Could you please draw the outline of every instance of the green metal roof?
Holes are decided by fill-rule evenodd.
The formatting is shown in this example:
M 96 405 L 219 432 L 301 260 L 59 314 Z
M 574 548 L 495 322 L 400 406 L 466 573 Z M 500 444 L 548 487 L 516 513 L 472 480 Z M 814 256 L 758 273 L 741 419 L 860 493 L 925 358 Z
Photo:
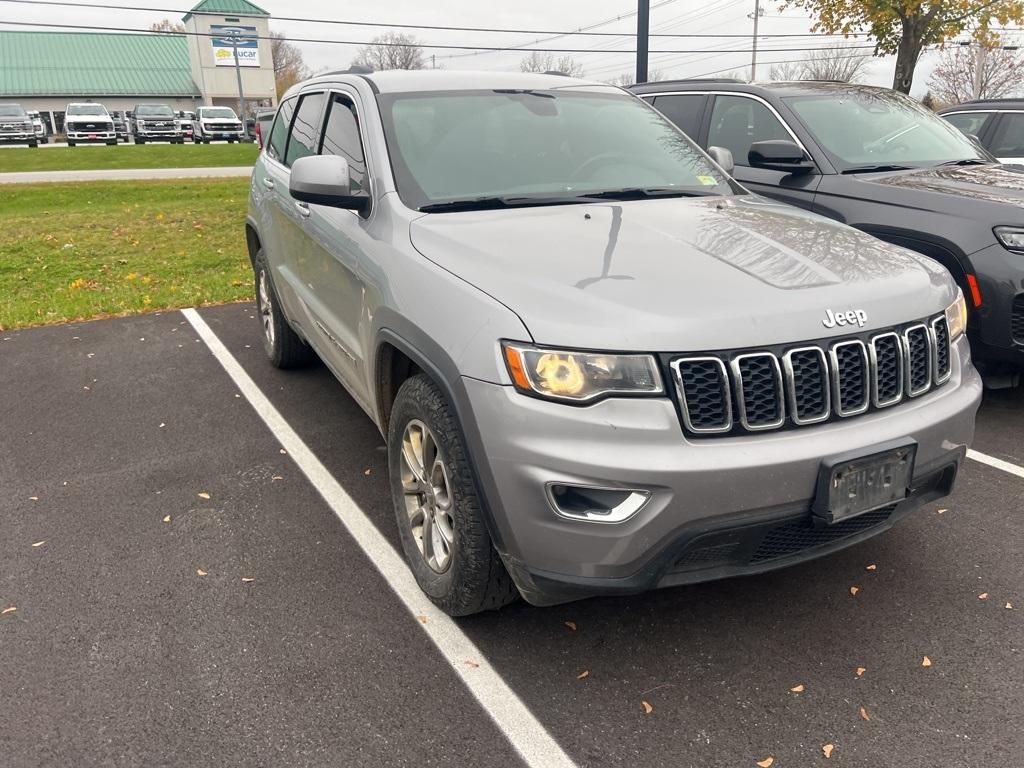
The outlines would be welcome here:
M 131 34 L 68 32 L 10 31 L 0 30 L 0 96 L 65 96 L 69 97 L 132 96 L 189 97 L 200 95 L 192 77 L 186 38 L 180 35 L 162 34 Z
M 269 17 L 269 13 L 246 0 L 204 0 L 194 7 L 183 19 L 188 20 L 194 13 L 260 16 Z

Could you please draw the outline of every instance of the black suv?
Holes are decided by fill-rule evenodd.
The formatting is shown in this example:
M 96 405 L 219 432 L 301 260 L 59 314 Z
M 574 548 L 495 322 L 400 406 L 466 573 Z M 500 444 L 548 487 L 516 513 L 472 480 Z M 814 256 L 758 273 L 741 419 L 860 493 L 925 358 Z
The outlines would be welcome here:
M 733 176 L 753 191 L 837 219 L 884 240 L 926 254 L 947 267 L 961 286 L 971 306 L 970 339 L 991 385 L 1005 385 L 1019 379 L 1024 359 L 1024 167 L 1003 166 L 982 147 L 917 102 L 888 89 L 826 82 L 760 83 L 703 80 L 661 82 L 632 86 L 633 92 L 648 101 L 706 149 L 713 146 L 730 150 L 734 158 Z
M 1024 99 L 997 99 L 974 101 L 942 109 L 938 114 L 965 133 L 978 141 L 1003 163 L 1024 163 Z

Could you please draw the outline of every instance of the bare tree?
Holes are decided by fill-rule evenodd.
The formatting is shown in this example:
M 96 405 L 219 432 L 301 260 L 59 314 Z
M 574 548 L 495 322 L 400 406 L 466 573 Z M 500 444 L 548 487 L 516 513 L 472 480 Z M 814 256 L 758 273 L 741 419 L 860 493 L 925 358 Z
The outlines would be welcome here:
M 422 47 L 416 38 L 410 35 L 391 31 L 378 36 L 368 45 L 360 50 L 353 62 L 354 65 L 367 66 L 376 71 L 401 69 L 410 70 L 425 68 L 425 59 Z
M 169 19 L 166 18 L 150 25 L 150 30 L 154 32 L 165 32 L 182 33 L 186 31 L 183 24 L 173 22 Z
M 951 46 L 942 50 L 939 60 L 928 81 L 929 92 L 935 100 L 949 104 L 957 104 L 977 98 L 1001 98 L 1012 94 L 1019 89 L 1024 68 L 1024 55 L 1021 51 L 977 42 L 970 46 Z M 980 83 L 977 79 L 979 62 L 981 63 Z M 980 92 L 975 91 L 980 84 Z
M 533 51 L 519 63 L 522 72 L 542 73 L 548 71 L 557 71 L 575 77 L 583 77 L 585 73 L 583 67 L 570 56 L 564 56 L 557 58 L 550 52 Z
M 293 44 L 288 42 L 283 32 L 270 32 L 271 40 L 271 51 L 274 69 L 277 96 L 279 98 L 292 86 L 311 76 L 309 69 L 305 64 L 301 50 Z
M 628 87 L 636 83 L 635 73 L 624 73 L 606 80 L 603 82 L 621 87 Z M 661 70 L 653 70 L 648 73 L 647 82 L 656 82 L 664 79 L 663 74 Z
M 778 81 L 814 80 L 856 83 L 863 74 L 870 56 L 856 52 L 857 50 L 842 44 L 831 47 L 816 49 L 807 53 L 801 60 L 779 62 L 772 65 L 769 71 L 769 79 Z

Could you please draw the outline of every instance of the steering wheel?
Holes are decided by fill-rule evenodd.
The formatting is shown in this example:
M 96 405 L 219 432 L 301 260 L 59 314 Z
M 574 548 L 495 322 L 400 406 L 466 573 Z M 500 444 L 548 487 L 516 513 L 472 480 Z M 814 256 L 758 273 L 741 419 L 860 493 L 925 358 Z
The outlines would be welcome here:
M 592 157 L 583 162 L 570 176 L 570 181 L 576 181 L 580 179 L 589 177 L 595 169 L 603 166 L 616 164 L 631 165 L 641 165 L 646 168 L 660 173 L 663 169 L 647 159 L 640 160 L 636 157 L 614 152 L 606 152 Z

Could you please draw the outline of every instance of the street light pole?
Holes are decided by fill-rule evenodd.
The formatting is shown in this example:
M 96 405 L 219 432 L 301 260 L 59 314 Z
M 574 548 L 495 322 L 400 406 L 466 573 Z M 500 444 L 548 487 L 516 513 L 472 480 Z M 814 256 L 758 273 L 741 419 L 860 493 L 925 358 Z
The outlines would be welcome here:
M 648 79 L 649 29 L 649 20 L 650 0 L 638 0 L 637 29 L 636 84 L 645 83 Z
M 239 98 L 239 117 L 243 124 L 244 129 L 246 116 L 246 102 L 244 94 L 243 83 L 240 64 L 238 54 L 238 43 L 241 37 L 236 33 L 231 36 L 232 43 Z
M 760 4 L 760 0 L 755 0 L 755 7 L 753 15 L 753 27 L 752 50 L 751 73 L 750 79 L 753 83 L 756 79 L 757 54 L 758 38 L 758 32 L 759 18 L 761 14 Z

